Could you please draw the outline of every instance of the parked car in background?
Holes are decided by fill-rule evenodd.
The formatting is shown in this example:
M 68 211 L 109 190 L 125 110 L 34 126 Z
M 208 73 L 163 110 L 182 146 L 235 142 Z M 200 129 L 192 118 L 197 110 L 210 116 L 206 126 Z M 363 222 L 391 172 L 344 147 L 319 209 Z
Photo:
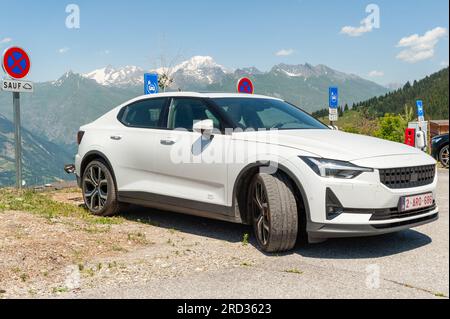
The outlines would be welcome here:
M 440 162 L 444 167 L 448 168 L 449 166 L 449 134 L 447 133 L 448 134 L 439 135 L 432 138 L 432 156 Z

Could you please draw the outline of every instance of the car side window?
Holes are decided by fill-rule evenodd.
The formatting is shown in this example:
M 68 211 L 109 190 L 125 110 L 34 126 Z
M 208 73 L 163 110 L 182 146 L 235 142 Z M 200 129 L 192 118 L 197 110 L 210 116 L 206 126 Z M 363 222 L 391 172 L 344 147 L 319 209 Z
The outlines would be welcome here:
M 220 130 L 221 128 L 221 124 L 218 116 L 216 116 L 212 110 L 208 106 L 205 102 L 200 99 L 186 98 L 174 98 L 171 103 L 169 121 L 169 128 L 174 129 L 184 129 L 192 131 L 194 123 L 198 121 L 209 119 L 213 121 L 215 129 Z
M 161 128 L 165 128 L 164 118 L 164 110 L 166 103 L 167 99 L 147 99 L 132 104 L 124 108 L 119 117 L 119 120 L 125 125 L 130 127 L 143 128 L 151 128 L 156 129 Z

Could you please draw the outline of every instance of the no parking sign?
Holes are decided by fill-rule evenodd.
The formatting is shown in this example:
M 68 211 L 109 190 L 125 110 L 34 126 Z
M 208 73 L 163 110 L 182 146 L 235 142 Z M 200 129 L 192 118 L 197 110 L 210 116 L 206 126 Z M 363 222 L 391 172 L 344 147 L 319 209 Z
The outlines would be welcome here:
M 24 182 L 22 179 L 22 150 L 20 116 L 20 93 L 29 93 L 33 92 L 33 83 L 28 81 L 22 81 L 29 73 L 31 66 L 31 62 L 29 56 L 22 48 L 16 47 L 12 47 L 5 50 L 2 59 L 2 68 L 11 79 L 2 79 L 1 84 L 1 90 L 13 93 L 13 105 L 15 130 L 14 134 L 15 138 L 16 180 L 16 187 L 20 189 Z
M 18 47 L 13 47 L 6 50 L 3 56 L 2 65 L 5 72 L 10 76 L 15 79 L 21 79 L 27 76 L 29 72 L 31 65 L 30 59 L 27 53 L 22 49 Z
M 244 77 L 239 80 L 237 84 L 237 90 L 240 94 L 241 93 L 253 94 L 254 90 L 254 86 L 252 82 L 249 78 Z

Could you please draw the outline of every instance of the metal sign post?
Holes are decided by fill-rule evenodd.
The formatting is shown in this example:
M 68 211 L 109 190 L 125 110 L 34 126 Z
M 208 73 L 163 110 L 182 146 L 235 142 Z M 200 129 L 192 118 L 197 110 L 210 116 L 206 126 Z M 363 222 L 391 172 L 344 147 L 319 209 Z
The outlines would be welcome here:
M 20 92 L 13 92 L 13 102 L 14 114 L 15 136 L 15 150 L 16 172 L 16 188 L 21 189 L 22 187 L 22 147 L 21 130 L 20 107 Z
M 3 55 L 2 62 L 2 66 L 4 70 L 12 79 L 6 79 L 1 81 L 1 89 L 4 91 L 13 93 L 13 99 L 14 121 L 15 130 L 14 134 L 15 138 L 15 152 L 16 174 L 16 188 L 20 190 L 23 184 L 22 171 L 22 150 L 21 127 L 20 104 L 20 92 L 30 93 L 34 90 L 32 82 L 23 81 L 19 81 L 16 79 L 23 79 L 28 75 L 31 65 L 30 59 L 28 55 L 23 49 L 17 47 L 13 47 L 6 50 Z

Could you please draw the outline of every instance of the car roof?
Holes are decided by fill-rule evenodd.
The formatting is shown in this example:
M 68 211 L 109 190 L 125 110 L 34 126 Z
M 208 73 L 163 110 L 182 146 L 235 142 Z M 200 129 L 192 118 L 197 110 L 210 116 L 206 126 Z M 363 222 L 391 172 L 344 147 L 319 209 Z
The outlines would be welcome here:
M 161 93 L 149 95 L 143 95 L 136 98 L 131 101 L 134 102 L 141 100 L 162 97 L 187 97 L 210 98 L 250 98 L 248 99 L 260 98 L 278 100 L 282 100 L 278 98 L 261 95 L 253 94 L 231 93 L 213 93 L 207 92 L 203 93 L 199 92 L 164 92 L 166 93 Z

